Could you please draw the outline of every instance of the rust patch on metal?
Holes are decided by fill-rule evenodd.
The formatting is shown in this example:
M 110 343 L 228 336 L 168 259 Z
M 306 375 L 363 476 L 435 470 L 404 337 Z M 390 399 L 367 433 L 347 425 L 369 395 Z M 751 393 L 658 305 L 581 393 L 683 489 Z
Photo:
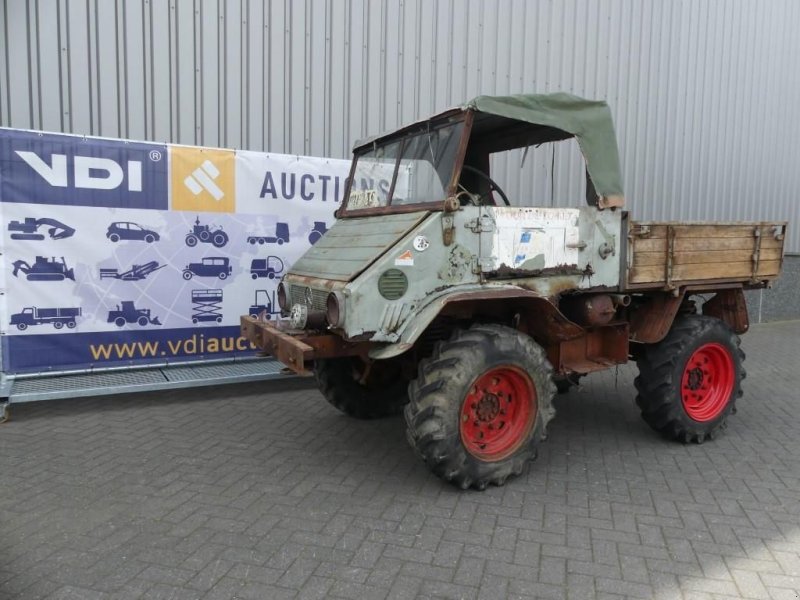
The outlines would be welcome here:
M 718 291 L 712 298 L 703 304 L 702 309 L 703 314 L 711 316 L 722 320 L 728 324 L 737 334 L 743 334 L 749 330 L 749 320 L 745 297 L 742 288 L 736 289 L 727 289 Z
M 523 269 L 511 267 L 503 263 L 497 269 L 485 273 L 486 279 L 502 279 L 525 278 L 538 277 L 556 275 L 581 275 L 585 272 L 580 270 L 577 265 L 559 265 L 542 269 Z
M 683 301 L 684 293 L 682 289 L 677 295 L 666 293 L 652 293 L 647 303 L 637 306 L 632 312 L 630 323 L 630 331 L 631 341 L 643 343 L 655 343 L 660 341 L 666 336 Z
M 365 354 L 368 348 L 367 343 L 351 343 L 334 334 L 316 334 L 301 330 L 285 329 L 286 322 L 263 321 L 249 315 L 241 316 L 241 334 L 259 349 L 262 356 L 271 355 L 297 374 L 305 376 L 310 375 L 310 364 L 314 359 L 332 358 Z

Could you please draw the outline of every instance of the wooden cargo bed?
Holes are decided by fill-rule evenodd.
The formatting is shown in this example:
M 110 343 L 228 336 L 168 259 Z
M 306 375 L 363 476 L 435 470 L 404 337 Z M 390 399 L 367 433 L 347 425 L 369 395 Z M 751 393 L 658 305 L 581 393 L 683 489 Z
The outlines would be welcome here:
M 739 283 L 760 287 L 779 276 L 782 265 L 786 222 L 720 223 L 651 222 L 629 222 L 626 250 L 626 266 L 623 270 L 623 287 L 628 290 L 647 289 L 674 289 L 680 286 L 707 283 Z

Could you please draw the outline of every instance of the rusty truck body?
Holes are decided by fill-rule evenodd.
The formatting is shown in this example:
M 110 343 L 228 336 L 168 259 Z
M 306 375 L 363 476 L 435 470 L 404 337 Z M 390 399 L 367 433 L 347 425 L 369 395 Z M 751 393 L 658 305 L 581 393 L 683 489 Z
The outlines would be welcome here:
M 476 98 L 464 106 L 356 144 L 347 191 L 334 225 L 286 272 L 277 291 L 283 319 L 270 321 L 243 315 L 242 335 L 300 375 L 314 374 L 325 397 L 343 412 L 363 419 L 404 412 L 410 444 L 435 474 L 463 488 L 502 484 L 533 458 L 554 413 L 551 398 L 586 374 L 635 360 L 639 367 L 637 403 L 647 424 L 666 435 L 685 442 L 702 442 L 720 432 L 740 395 L 744 373 L 739 338 L 749 327 L 744 290 L 768 286 L 781 272 L 786 222 L 702 223 L 637 221 L 625 209 L 616 139 L 608 105 L 563 94 Z M 491 155 L 571 139 L 576 139 L 586 163 L 586 197 L 574 208 L 540 207 L 535 197 L 509 199 L 490 173 Z

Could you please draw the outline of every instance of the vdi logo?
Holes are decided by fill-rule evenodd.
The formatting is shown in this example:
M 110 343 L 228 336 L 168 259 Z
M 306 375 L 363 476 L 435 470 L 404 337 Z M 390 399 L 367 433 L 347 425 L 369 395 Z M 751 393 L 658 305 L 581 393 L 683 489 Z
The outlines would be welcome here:
M 124 175 L 122 166 L 115 161 L 107 158 L 99 158 L 88 156 L 75 156 L 72 161 L 73 165 L 73 177 L 74 187 L 88 189 L 102 189 L 106 190 L 118 188 L 123 183 Z M 52 154 L 50 165 L 34 152 L 17 150 L 16 154 L 21 158 L 50 185 L 56 187 L 68 187 L 68 156 L 64 154 Z M 127 161 L 127 167 L 128 191 L 137 192 L 142 192 L 141 161 Z
M 79 137 L 75 136 L 6 130 L 0 130 L 0 201 L 8 202 L 157 209 L 165 211 L 168 207 L 168 161 L 162 159 L 166 150 L 163 145 Z

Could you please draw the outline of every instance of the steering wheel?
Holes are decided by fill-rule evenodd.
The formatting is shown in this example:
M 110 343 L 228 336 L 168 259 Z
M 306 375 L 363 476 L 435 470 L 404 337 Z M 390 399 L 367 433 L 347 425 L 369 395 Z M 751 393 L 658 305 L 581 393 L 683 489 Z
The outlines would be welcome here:
M 510 203 L 506 195 L 496 182 L 489 177 L 486 173 L 474 167 L 467 165 L 462 165 L 462 171 L 465 170 L 477 175 L 489 184 L 489 193 L 496 190 L 506 206 L 510 206 Z M 486 197 L 483 194 L 481 198 Z

